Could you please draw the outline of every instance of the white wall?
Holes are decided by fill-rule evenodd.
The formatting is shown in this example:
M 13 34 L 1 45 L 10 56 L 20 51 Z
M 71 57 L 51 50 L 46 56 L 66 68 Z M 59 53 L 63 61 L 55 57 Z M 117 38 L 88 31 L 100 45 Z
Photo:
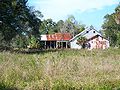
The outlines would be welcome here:
M 98 35 L 102 35 L 96 31 L 92 29 L 93 30 L 88 31 L 88 33 L 87 33 L 84 35 L 82 35 L 88 39 L 93 38 L 91 37 Z M 87 32 L 87 31 L 86 31 L 86 32 Z
M 72 49 L 81 49 L 83 47 L 77 44 L 75 43 L 77 43 L 77 39 L 76 39 L 70 42 L 70 44 Z

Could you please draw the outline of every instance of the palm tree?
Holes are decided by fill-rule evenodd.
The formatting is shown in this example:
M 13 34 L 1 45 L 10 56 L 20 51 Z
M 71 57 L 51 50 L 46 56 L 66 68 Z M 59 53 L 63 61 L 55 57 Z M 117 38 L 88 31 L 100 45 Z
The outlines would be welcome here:
M 82 36 L 80 36 L 77 40 L 77 44 L 82 46 L 82 48 L 85 48 L 85 44 L 87 40 L 87 38 Z

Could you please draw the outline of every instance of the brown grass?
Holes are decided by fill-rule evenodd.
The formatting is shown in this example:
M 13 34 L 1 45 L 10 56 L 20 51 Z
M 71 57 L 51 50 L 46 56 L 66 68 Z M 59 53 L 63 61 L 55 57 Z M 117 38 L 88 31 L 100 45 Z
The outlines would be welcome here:
M 12 88 L 14 90 L 18 89 L 27 90 L 115 90 L 120 89 L 120 49 L 109 49 L 107 50 L 95 50 L 91 51 L 85 50 L 58 50 L 60 51 L 42 53 L 36 54 L 23 54 L 17 53 L 1 52 L 0 55 L 0 90 L 8 90 Z

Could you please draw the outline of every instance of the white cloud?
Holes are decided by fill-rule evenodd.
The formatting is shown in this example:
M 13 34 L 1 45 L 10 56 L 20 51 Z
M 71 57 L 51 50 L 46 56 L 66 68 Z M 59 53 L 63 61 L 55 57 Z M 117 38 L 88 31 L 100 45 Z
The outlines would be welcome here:
M 75 12 L 80 11 L 78 12 L 83 12 L 92 10 L 95 9 L 93 10 L 104 8 L 106 6 L 108 6 L 118 3 L 118 0 L 34 0 L 33 2 L 32 0 L 32 5 L 34 5 L 36 9 L 39 9 L 43 14 L 45 18 L 51 18 L 55 20 L 62 19 L 66 17 L 67 15 L 72 14 Z

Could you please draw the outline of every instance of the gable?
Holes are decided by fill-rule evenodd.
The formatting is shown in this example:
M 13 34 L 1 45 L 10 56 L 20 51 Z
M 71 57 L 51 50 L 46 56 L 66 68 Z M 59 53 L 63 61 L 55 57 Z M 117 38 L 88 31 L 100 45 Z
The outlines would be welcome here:
M 83 35 L 82 36 L 87 38 L 88 39 L 89 39 L 97 35 L 101 36 L 101 34 L 97 31 L 94 29 L 90 29 L 92 30 L 86 31 L 87 32 Z
M 93 28 L 91 28 L 87 29 L 89 28 L 86 29 L 80 33 L 78 34 L 69 41 L 71 41 L 76 39 L 80 36 L 85 37 L 88 39 L 89 39 L 97 35 L 102 36 L 97 30 Z

